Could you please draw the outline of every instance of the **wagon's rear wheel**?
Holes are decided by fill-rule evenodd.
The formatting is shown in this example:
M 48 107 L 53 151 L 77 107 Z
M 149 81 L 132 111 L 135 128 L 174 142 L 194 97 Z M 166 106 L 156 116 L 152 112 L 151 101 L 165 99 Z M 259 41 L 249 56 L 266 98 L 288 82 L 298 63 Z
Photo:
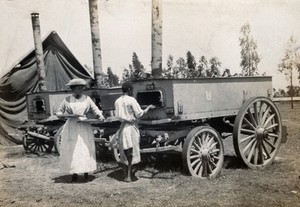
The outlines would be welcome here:
M 25 135 L 24 135 L 22 139 L 24 149 L 31 152 L 35 152 L 37 151 L 50 153 L 52 149 L 54 144 L 52 139 L 47 140 L 30 136 L 29 134 Z
M 54 136 L 54 143 L 55 151 L 59 154 L 60 154 L 61 138 L 61 137 L 63 126 L 61 126 L 57 131 L 55 135 Z
M 282 137 L 281 134 L 282 127 L 281 118 L 279 112 L 277 108 L 273 102 L 267 98 L 263 97 L 255 97 L 249 99 L 243 104 L 238 113 L 234 125 L 233 138 L 235 151 L 238 157 L 249 167 L 253 169 L 262 169 L 266 167 L 272 163 L 279 149 L 281 142 Z
M 216 130 L 208 126 L 201 126 L 193 129 L 188 135 L 184 143 L 182 155 L 183 160 L 183 164 L 186 170 L 193 176 L 201 178 L 205 178 L 212 179 L 216 177 L 220 172 L 223 164 L 224 158 L 224 150 L 223 143 L 219 134 Z

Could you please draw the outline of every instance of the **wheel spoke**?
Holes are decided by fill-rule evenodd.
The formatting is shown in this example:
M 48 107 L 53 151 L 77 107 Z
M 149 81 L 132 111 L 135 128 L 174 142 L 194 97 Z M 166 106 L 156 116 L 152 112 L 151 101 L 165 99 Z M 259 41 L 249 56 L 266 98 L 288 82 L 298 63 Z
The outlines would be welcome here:
M 220 158 L 216 156 L 212 155 L 212 158 L 216 160 L 219 160 Z
M 243 150 L 244 155 L 245 153 L 252 145 L 256 140 L 257 139 L 252 139 L 246 146 Z
M 272 157 L 271 156 L 264 142 L 262 140 L 262 145 L 263 149 L 268 157 L 268 159 Z
M 192 167 L 199 162 L 201 162 L 201 159 L 199 158 L 195 160 L 191 163 L 191 165 Z
M 200 167 L 198 175 L 202 177 L 203 171 L 203 162 L 202 165 Z
M 276 124 L 273 124 L 267 127 L 266 130 L 268 130 L 272 128 L 276 127 L 280 124 L 274 123 Z
M 247 111 L 251 121 L 254 125 L 256 128 L 257 126 L 257 124 L 250 109 L 247 110 L 249 111 Z
M 196 172 L 196 175 L 199 169 L 202 164 L 201 160 L 197 165 L 194 170 L 195 174 Z
M 197 154 L 199 154 L 200 151 L 194 150 L 196 149 L 191 149 L 191 152 L 193 152 Z
M 259 121 L 257 107 L 257 103 L 256 101 L 253 105 L 254 109 L 254 116 L 257 124 L 259 125 Z
M 266 121 L 263 125 L 264 129 L 270 121 L 275 117 L 275 114 L 272 114 Z
M 195 140 L 193 143 L 194 147 L 195 145 L 200 151 L 201 148 L 200 147 L 196 142 Z
M 210 146 L 209 151 L 210 151 L 219 143 L 216 142 L 214 143 Z
M 34 144 L 30 146 L 29 149 L 30 150 L 37 145 Z
M 269 105 L 265 111 L 265 113 L 264 113 L 262 118 L 261 125 L 264 123 L 266 119 L 268 114 L 269 114 L 270 108 L 270 107 Z
M 258 157 L 260 162 L 258 163 L 263 164 L 264 158 L 262 146 L 262 144 L 263 143 L 259 142 L 258 147 Z
M 255 137 L 257 135 L 254 134 L 252 135 L 251 135 L 240 140 L 240 143 L 242 143 L 246 141 Z
M 273 150 L 277 148 L 273 145 L 273 144 L 268 141 L 269 140 L 264 139 L 263 141 L 267 143 L 272 149 Z
M 208 172 L 209 170 L 208 174 L 210 174 L 214 171 L 212 169 L 209 161 L 207 161 Z
M 197 155 L 194 155 L 190 156 L 190 159 L 200 158 L 199 157 L 198 153 Z
M 260 102 L 259 116 L 258 123 L 260 126 L 262 122 L 263 111 L 262 109 L 263 105 L 263 102 Z
M 207 145 L 207 141 L 209 138 L 209 134 L 207 133 L 205 133 L 205 136 L 203 141 L 203 145 L 207 146 L 205 145 Z
M 202 146 L 201 138 L 198 134 L 198 137 L 197 135 L 195 139 L 199 147 Z
M 46 146 L 45 144 L 41 146 L 42 150 L 42 152 L 45 152 L 47 149 L 47 144 Z
M 257 165 L 258 155 L 258 150 L 259 149 L 255 148 L 255 150 L 254 154 L 255 152 L 254 157 L 254 165 Z
M 247 129 L 241 128 L 241 130 L 239 131 L 252 134 L 255 134 L 255 131 Z
M 210 165 L 211 163 L 214 167 L 215 169 L 217 166 L 217 164 L 212 161 L 210 161 Z
M 279 136 L 277 134 L 269 133 L 268 136 L 278 138 Z
M 209 148 L 214 140 L 214 137 L 210 137 L 212 138 L 208 141 L 207 146 L 207 148 Z
M 250 121 L 244 117 L 243 119 L 251 128 L 255 130 L 256 129 Z
M 210 154 L 212 154 L 220 151 L 220 149 L 215 149 L 211 151 Z
M 249 163 L 251 159 L 255 148 L 257 144 L 257 142 L 255 141 L 252 146 L 250 151 L 248 155 L 248 158 L 247 159 Z

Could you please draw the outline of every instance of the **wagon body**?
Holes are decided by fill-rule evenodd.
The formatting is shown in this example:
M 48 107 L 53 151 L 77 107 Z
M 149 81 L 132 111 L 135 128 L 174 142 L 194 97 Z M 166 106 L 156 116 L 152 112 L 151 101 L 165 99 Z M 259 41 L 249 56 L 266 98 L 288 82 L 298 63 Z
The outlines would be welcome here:
M 136 97 L 138 102 L 143 106 L 150 104 L 154 104 L 157 108 L 150 112 L 144 117 L 141 119 L 146 120 L 157 120 L 169 118 L 173 120 L 186 120 L 203 119 L 228 116 L 236 115 L 244 102 L 251 97 L 255 97 L 260 96 L 272 98 L 272 77 L 236 77 L 232 78 L 213 78 L 191 79 L 163 79 L 138 81 L 134 83 L 134 97 Z

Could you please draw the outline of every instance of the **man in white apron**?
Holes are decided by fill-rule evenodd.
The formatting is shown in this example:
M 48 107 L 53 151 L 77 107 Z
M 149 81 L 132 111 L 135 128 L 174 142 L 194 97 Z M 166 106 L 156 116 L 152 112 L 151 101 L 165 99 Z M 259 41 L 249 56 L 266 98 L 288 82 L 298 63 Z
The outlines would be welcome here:
M 136 99 L 132 97 L 133 85 L 127 82 L 122 85 L 123 95 L 117 99 L 115 103 L 116 115 L 119 119 L 121 123 L 121 127 L 116 134 L 117 138 L 118 136 L 119 142 L 120 158 L 121 162 L 124 166 L 125 180 L 127 182 L 132 182 L 132 165 L 136 164 L 140 162 L 140 151 L 139 144 L 140 134 L 137 125 L 137 120 L 145 114 L 151 109 L 156 107 L 152 105 L 147 106 L 146 110 L 142 110 Z

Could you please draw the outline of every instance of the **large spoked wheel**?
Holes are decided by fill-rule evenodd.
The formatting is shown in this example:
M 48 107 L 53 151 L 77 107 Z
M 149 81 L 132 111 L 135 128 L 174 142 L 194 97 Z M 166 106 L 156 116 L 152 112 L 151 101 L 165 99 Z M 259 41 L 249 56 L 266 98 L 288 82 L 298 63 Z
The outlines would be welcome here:
M 282 137 L 281 133 L 282 127 L 281 118 L 279 112 L 277 108 L 273 102 L 267 98 L 263 97 L 255 97 L 249 99 L 243 104 L 238 113 L 234 125 L 233 138 L 235 151 L 238 157 L 249 167 L 253 169 L 262 169 L 266 167 L 272 163 L 275 157 L 278 152 L 281 142 Z
M 54 143 L 55 151 L 59 154 L 60 154 L 61 140 L 61 136 L 63 128 L 63 126 L 61 126 L 57 131 L 55 135 L 54 136 Z
M 54 144 L 52 139 L 47 140 L 39 138 L 33 137 L 27 134 L 28 135 L 23 136 L 22 140 L 24 149 L 31 152 L 35 152 L 37 151 L 50 153 L 52 149 Z
M 186 170 L 193 176 L 201 178 L 205 178 L 212 179 L 216 177 L 220 173 L 224 160 L 224 150 L 223 143 L 219 134 L 216 130 L 208 126 L 201 126 L 193 129 L 188 135 L 184 143 L 183 150 L 182 154 L 183 164 Z

